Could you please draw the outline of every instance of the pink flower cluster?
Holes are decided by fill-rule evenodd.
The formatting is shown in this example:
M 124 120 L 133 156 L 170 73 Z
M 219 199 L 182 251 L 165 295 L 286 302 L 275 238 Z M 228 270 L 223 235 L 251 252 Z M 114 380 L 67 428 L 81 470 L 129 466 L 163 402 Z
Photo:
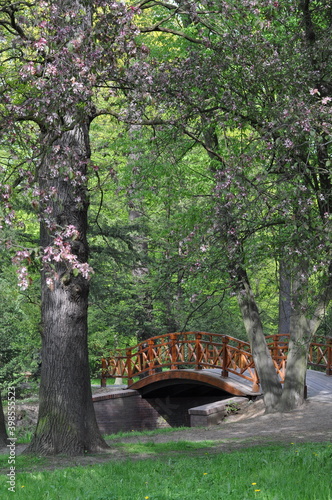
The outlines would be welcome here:
M 57 235 L 54 239 L 53 244 L 46 247 L 43 252 L 42 261 L 51 272 L 53 263 L 63 263 L 69 271 L 75 270 L 86 279 L 90 279 L 93 272 L 93 270 L 87 262 L 80 262 L 77 257 L 72 251 L 71 242 L 67 240 L 69 239 L 73 241 L 79 237 L 79 233 L 76 227 L 70 224 L 62 233 Z
M 21 290 L 26 290 L 31 282 L 31 278 L 29 277 L 28 270 L 27 266 L 25 264 L 31 262 L 31 256 L 29 250 L 18 250 L 12 260 L 13 264 L 18 265 L 18 267 L 16 271 L 18 279 L 18 285 Z

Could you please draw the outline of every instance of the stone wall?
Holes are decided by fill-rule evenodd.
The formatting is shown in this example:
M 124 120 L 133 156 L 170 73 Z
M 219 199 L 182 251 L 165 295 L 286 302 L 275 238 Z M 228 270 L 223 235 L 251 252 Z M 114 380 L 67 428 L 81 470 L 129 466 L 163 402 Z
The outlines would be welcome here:
M 220 400 L 220 396 L 207 396 L 173 397 L 169 395 L 163 397 L 143 398 L 138 391 L 127 389 L 113 389 L 93 396 L 94 405 L 97 421 L 100 429 L 103 434 L 109 434 L 134 430 L 150 430 L 167 427 L 190 426 L 190 416 L 188 410 L 193 407 L 209 404 Z
M 137 391 L 129 390 L 120 390 L 117 392 L 111 392 L 93 396 L 94 405 L 98 426 L 103 434 L 111 434 L 121 432 L 125 432 L 133 430 L 150 430 L 165 427 L 169 427 L 169 425 L 165 420 Z

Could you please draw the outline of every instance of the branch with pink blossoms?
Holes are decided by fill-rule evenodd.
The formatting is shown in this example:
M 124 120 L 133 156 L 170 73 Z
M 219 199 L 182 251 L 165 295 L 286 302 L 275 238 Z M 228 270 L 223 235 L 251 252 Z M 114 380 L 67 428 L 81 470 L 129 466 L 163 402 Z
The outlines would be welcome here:
M 42 262 L 46 271 L 49 275 L 46 281 L 50 289 L 54 286 L 54 281 L 59 279 L 60 277 L 56 270 L 57 264 L 62 264 L 66 267 L 66 272 L 75 275 L 81 274 L 86 280 L 89 280 L 94 272 L 91 266 L 86 262 L 80 262 L 77 256 L 72 251 L 72 243 L 79 238 L 79 233 L 74 225 L 70 225 L 61 232 L 58 232 L 53 241 L 53 244 L 48 246 L 43 249 Z
M 18 266 L 16 270 L 18 280 L 18 284 L 19 288 L 23 291 L 27 289 L 32 282 L 31 278 L 28 271 L 28 266 L 31 262 L 31 251 L 24 249 L 26 250 L 21 250 L 17 251 L 15 255 L 12 259 L 14 265 Z
M 32 279 L 29 273 L 29 265 L 31 265 L 33 259 L 32 254 L 34 254 L 35 258 L 40 259 L 48 276 L 46 280 L 47 286 L 52 289 L 56 280 L 59 280 L 61 276 L 57 270 L 57 266 L 62 264 L 65 268 L 65 273 L 71 273 L 76 276 L 81 274 L 85 280 L 90 280 L 94 272 L 92 267 L 86 262 L 80 262 L 78 258 L 72 251 L 73 242 L 78 239 L 79 233 L 74 226 L 69 226 L 61 232 L 57 233 L 52 244 L 39 251 L 39 257 L 36 253 L 36 249 L 31 249 L 17 250 L 11 262 L 17 267 L 16 271 L 17 275 L 19 288 L 23 291 L 27 289 L 32 283 Z M 61 275 L 65 274 L 62 270 Z

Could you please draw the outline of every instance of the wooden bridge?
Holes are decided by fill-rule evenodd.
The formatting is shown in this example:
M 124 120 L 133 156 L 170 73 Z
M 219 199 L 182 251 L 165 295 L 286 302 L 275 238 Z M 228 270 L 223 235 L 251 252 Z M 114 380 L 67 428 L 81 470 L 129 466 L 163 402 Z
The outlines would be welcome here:
M 258 375 L 256 371 L 249 343 L 229 336 L 204 332 L 187 332 L 183 333 L 172 333 L 153 337 L 125 350 L 117 350 L 111 353 L 109 357 L 102 359 L 102 365 L 101 386 L 106 386 L 107 377 L 127 379 L 128 387 L 143 391 L 149 388 L 175 383 L 182 381 L 210 385 L 235 395 L 244 396 L 260 394 L 260 384 Z M 328 375 L 332 375 L 332 339 L 327 339 L 326 343 L 313 341 L 310 345 L 308 356 L 308 365 L 316 370 L 323 371 Z M 289 336 L 284 334 L 279 334 L 266 337 L 268 346 L 281 383 L 285 378 Z

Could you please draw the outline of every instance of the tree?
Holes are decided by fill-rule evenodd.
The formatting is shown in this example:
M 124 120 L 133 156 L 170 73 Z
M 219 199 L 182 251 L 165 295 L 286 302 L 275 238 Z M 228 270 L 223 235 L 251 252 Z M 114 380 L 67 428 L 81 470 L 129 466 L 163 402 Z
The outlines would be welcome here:
M 215 172 L 214 202 L 215 214 L 206 227 L 212 255 L 219 253 L 219 266 L 228 272 L 231 286 L 236 294 L 260 378 L 267 410 L 287 410 L 303 403 L 307 353 L 310 340 L 317 329 L 331 299 L 332 290 L 331 261 L 331 203 L 332 199 L 330 157 L 331 113 L 330 50 L 330 8 L 328 2 L 268 2 L 200 1 L 162 3 L 145 0 L 139 4 L 142 9 L 154 9 L 157 21 L 149 26 L 142 22 L 141 32 L 166 33 L 168 46 L 164 60 L 158 59 L 152 45 L 149 59 L 151 86 L 141 78 L 140 83 L 155 102 L 160 103 L 160 113 L 150 118 L 170 123 L 206 151 L 210 161 L 210 169 Z M 263 326 L 250 279 L 265 264 L 274 258 L 287 263 L 287 272 L 292 280 L 292 310 L 290 324 L 290 341 L 285 384 L 282 390 L 266 345 Z M 179 48 L 173 54 L 170 46 Z
M 87 224 L 88 197 L 87 192 L 87 177 L 91 169 L 89 131 L 90 123 L 98 114 L 96 104 L 103 106 L 114 93 L 130 55 L 136 50 L 133 38 L 135 31 L 131 23 L 131 12 L 121 3 L 98 0 L 94 2 L 61 0 L 55 2 L 39 1 L 35 3 L 5 1 L 0 2 L 0 23 L 2 34 L 1 140 L 5 150 L 16 155 L 19 141 L 28 143 L 28 152 L 13 165 L 12 176 L 14 183 L 7 190 L 25 187 L 39 215 L 40 223 L 40 257 L 42 268 L 42 363 L 39 416 L 36 431 L 27 452 L 46 454 L 66 453 L 77 454 L 105 449 L 106 444 L 101 436 L 95 420 L 90 387 L 87 342 L 87 308 L 91 270 L 88 263 Z M 21 288 L 28 285 L 27 266 L 21 265 Z M 23 263 L 32 256 L 25 249 L 16 255 Z M 14 214 L 8 201 L 6 220 L 12 222 Z
M 0 420 L 0 445 L 2 446 L 6 446 L 8 442 L 8 437 L 6 429 L 5 420 L 4 414 L 2 406 L 2 399 L 1 401 Z M 1 395 L 0 398 L 1 400 Z

